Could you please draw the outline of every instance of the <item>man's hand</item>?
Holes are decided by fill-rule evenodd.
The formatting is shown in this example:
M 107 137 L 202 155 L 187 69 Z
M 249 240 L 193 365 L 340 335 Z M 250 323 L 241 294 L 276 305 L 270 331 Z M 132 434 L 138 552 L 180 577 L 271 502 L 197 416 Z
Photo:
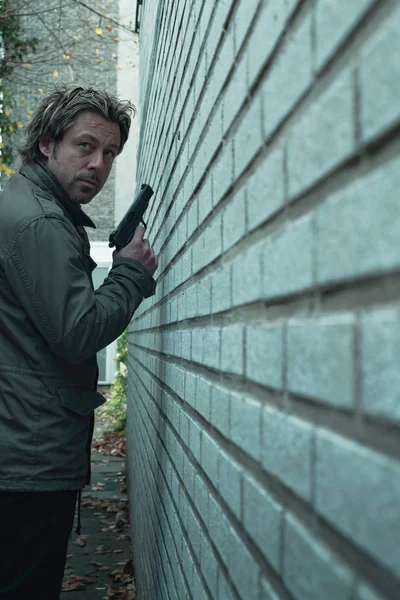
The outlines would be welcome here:
M 147 239 L 144 239 L 145 228 L 142 226 L 138 226 L 130 243 L 119 251 L 113 251 L 113 259 L 122 258 L 130 258 L 136 260 L 140 263 L 153 275 L 157 268 L 158 264 L 158 259 L 150 245 Z

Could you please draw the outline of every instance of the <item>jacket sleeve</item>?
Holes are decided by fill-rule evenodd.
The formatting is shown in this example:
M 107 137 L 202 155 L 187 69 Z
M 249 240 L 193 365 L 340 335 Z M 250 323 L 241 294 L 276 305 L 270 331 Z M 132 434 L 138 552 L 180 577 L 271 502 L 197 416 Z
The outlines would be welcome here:
M 74 227 L 65 218 L 42 216 L 29 223 L 17 237 L 10 248 L 5 265 L 6 276 L 17 299 L 32 322 L 54 353 L 72 363 L 82 362 L 115 340 L 125 329 L 143 298 L 154 294 L 155 283 L 149 272 L 139 262 L 129 259 L 116 259 L 104 283 L 94 292 L 90 279 L 84 267 L 82 257 L 82 242 Z

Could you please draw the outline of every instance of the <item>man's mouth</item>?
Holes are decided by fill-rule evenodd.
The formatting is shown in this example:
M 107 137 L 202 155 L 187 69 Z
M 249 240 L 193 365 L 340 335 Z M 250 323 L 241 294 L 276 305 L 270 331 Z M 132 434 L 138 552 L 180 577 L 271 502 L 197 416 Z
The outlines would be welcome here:
M 78 180 L 85 184 L 87 184 L 93 187 L 97 188 L 98 186 L 96 182 L 92 180 L 79 179 L 81 180 Z

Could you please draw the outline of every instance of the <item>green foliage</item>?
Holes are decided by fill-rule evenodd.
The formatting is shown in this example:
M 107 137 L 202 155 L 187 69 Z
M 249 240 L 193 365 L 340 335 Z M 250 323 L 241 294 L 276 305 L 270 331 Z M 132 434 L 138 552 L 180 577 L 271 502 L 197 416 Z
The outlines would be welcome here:
M 104 414 L 110 418 L 113 431 L 124 431 L 126 424 L 127 398 L 127 378 L 126 371 L 128 364 L 128 334 L 126 329 L 118 340 L 117 353 L 116 359 L 117 364 L 122 363 L 123 367 L 117 371 L 115 379 L 112 383 L 111 392 L 111 396 L 104 407 Z
M 8 177 L 13 171 L 9 168 L 13 161 L 13 136 L 15 132 L 23 126 L 21 121 L 18 121 L 12 118 L 12 110 L 15 106 L 15 100 L 8 91 L 7 86 L 7 82 L 11 80 L 15 68 L 22 65 L 30 53 L 35 53 L 39 40 L 34 37 L 27 39 L 21 39 L 20 19 L 12 4 L 12 0 L 0 0 L 0 27 L 2 43 L 3 48 L 0 54 L 0 96 L 1 100 L 0 123 L 0 130 L 2 138 L 0 165 L 0 171 L 4 171 Z

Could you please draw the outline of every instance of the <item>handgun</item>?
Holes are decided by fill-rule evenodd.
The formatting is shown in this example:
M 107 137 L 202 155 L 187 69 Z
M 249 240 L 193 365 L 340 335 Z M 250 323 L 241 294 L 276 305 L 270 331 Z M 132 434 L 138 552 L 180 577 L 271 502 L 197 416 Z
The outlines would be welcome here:
M 117 251 L 125 247 L 131 240 L 138 225 L 142 223 L 146 230 L 147 226 L 143 220 L 143 216 L 148 206 L 150 198 L 151 198 L 154 192 L 150 186 L 146 184 L 142 184 L 138 195 L 117 227 L 109 236 L 109 246 L 111 249 L 114 245 Z

